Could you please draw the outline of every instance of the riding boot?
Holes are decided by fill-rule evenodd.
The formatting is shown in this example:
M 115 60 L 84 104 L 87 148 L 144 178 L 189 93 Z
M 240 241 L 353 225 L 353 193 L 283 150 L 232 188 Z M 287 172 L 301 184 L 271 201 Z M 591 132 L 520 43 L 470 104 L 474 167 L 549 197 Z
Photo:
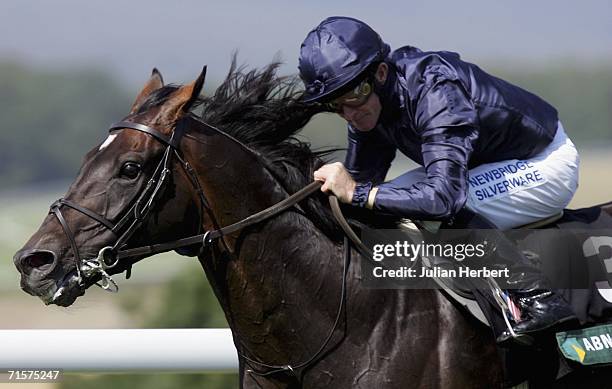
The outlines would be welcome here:
M 563 297 L 551 290 L 550 284 L 546 277 L 537 266 L 528 259 L 523 252 L 486 218 L 464 208 L 455 219 L 455 224 L 459 224 L 463 228 L 472 230 L 472 238 L 476 241 L 487 241 L 486 255 L 482 260 L 487 266 L 502 269 L 507 269 L 510 277 L 504 280 L 499 287 L 494 287 L 493 293 L 499 292 L 510 311 L 509 323 L 513 330 L 507 329 L 497 338 L 498 343 L 512 342 L 522 344 L 529 344 L 538 333 L 545 330 L 551 330 L 557 325 L 578 319 Z

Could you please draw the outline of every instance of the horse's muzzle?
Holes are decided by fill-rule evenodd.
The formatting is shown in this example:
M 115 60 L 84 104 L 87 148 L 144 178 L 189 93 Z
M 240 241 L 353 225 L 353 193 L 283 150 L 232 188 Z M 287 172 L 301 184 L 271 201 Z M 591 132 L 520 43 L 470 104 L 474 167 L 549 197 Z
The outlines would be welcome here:
M 61 294 L 57 292 L 67 280 L 62 270 L 58 265 L 58 256 L 54 251 L 39 249 L 25 249 L 16 253 L 13 259 L 15 265 L 21 276 L 21 288 L 27 293 L 33 296 L 39 297 L 45 304 L 57 304 L 58 301 L 67 300 L 66 303 L 75 301 L 62 295 L 68 295 L 64 289 Z M 76 294 L 76 291 L 69 295 Z M 67 304 L 58 304 L 62 305 L 66 306 Z

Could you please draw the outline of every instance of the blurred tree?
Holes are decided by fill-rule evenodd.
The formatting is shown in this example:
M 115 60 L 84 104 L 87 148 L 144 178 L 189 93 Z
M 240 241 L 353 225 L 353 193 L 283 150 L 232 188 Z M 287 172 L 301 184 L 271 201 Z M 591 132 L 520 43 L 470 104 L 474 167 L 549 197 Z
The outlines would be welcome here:
M 497 72 L 501 77 L 526 89 L 542 97 L 558 109 L 560 118 L 567 132 L 577 145 L 585 147 L 594 146 L 605 146 L 612 143 L 612 82 L 612 72 L 609 66 L 594 67 L 573 65 L 561 63 L 545 68 L 541 66 L 537 66 L 530 70 L 526 67 L 510 69 L 503 69 Z
M 87 151 L 107 136 L 106 130 L 111 121 L 121 119 L 130 107 L 128 95 L 111 77 L 98 71 L 89 69 L 48 72 L 37 71 L 14 63 L 0 63 L 0 116 L 2 120 L 0 138 L 3 150 L 0 154 L 0 179 L 5 187 L 56 180 L 75 176 L 82 157 Z

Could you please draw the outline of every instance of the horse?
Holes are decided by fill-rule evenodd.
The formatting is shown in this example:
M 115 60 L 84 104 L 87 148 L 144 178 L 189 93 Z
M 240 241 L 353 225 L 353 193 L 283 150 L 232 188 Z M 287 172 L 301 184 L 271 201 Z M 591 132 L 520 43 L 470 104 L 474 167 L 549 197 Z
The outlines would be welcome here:
M 300 103 L 298 80 L 277 76 L 278 62 L 250 72 L 236 66 L 235 58 L 227 77 L 211 97 L 200 97 L 206 74 L 206 67 L 195 81 L 185 85 L 166 85 L 156 68 L 138 94 L 127 116 L 112 128 L 108 138 L 88 152 L 77 176 L 64 197 L 56 202 L 38 230 L 14 256 L 23 290 L 47 303 L 68 307 L 94 283 L 112 290 L 112 275 L 132 270 L 132 265 L 153 253 L 177 248 L 172 242 L 182 242 L 181 255 L 196 255 L 227 318 L 238 354 L 240 388 L 491 388 L 504 386 L 504 366 L 491 332 L 436 289 L 366 289 L 361 282 L 361 265 L 338 225 L 333 220 L 325 194 L 317 190 L 272 215 L 246 225 L 239 223 L 278 204 L 311 183 L 313 171 L 323 164 L 329 150 L 311 151 L 309 144 L 296 138 L 299 131 L 323 108 Z M 229 231 L 222 226 L 239 226 Z M 209 231 L 225 231 L 212 236 Z M 195 235 L 200 241 L 186 238 Z

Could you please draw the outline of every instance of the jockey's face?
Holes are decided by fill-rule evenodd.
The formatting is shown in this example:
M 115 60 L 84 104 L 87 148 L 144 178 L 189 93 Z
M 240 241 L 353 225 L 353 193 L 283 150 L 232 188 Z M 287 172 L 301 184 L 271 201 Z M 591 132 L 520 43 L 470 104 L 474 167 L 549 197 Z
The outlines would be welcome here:
M 360 131 L 368 131 L 373 130 L 377 123 L 382 110 L 381 102 L 377 94 L 372 92 L 367 99 L 361 104 L 357 106 L 349 104 L 345 104 L 341 105 L 338 114 L 343 118 L 354 128 Z M 380 83 L 384 83 L 387 77 L 388 67 L 385 63 L 381 63 L 378 68 L 375 75 L 376 80 Z
M 354 128 L 360 131 L 371 131 L 376 125 L 381 112 L 381 107 L 380 100 L 376 94 L 372 92 L 368 99 L 362 104 L 356 107 L 352 107 L 344 104 L 338 114 L 344 119 Z

